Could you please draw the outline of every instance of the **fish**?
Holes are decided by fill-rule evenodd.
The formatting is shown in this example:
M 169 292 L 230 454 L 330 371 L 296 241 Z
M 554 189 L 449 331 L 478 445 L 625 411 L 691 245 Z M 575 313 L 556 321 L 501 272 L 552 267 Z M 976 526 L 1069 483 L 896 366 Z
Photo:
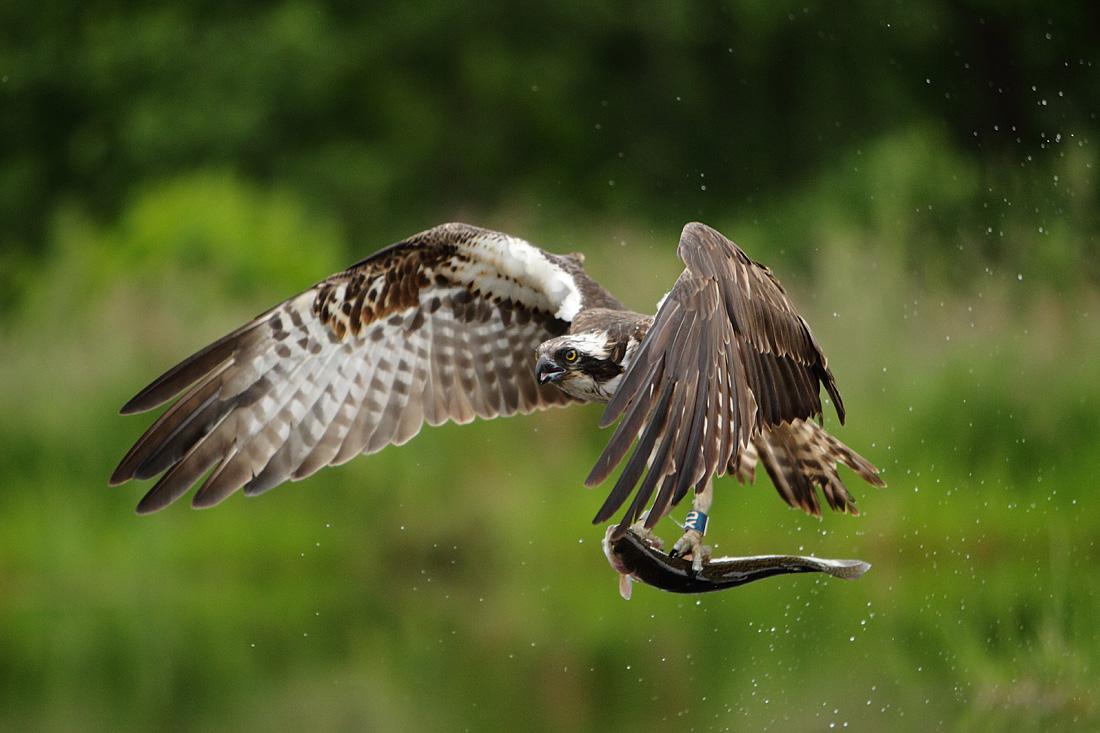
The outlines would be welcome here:
M 616 527 L 610 527 L 602 542 L 605 555 L 614 570 L 619 573 L 619 592 L 626 601 L 631 597 L 632 583 L 637 581 L 668 592 L 683 594 L 700 594 L 724 590 L 773 576 L 797 573 L 820 572 L 846 580 L 858 580 L 871 566 L 868 562 L 854 559 L 828 559 L 809 556 L 769 555 L 712 558 L 696 573 L 689 559 L 666 555 L 632 529 L 613 541 L 611 536 Z

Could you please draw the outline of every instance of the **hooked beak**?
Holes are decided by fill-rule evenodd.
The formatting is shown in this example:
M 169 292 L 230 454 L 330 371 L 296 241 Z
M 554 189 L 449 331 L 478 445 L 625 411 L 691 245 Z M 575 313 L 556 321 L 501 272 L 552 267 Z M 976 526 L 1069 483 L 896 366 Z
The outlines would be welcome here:
M 565 374 L 565 370 L 558 366 L 547 354 L 539 357 L 536 366 L 536 376 L 538 384 L 543 385 L 551 381 L 555 381 Z

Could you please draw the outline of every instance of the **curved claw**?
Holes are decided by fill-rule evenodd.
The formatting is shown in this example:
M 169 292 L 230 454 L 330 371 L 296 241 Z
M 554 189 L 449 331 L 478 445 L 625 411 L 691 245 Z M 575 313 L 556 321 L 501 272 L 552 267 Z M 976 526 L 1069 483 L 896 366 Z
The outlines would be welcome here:
M 668 556 L 674 558 L 685 558 L 690 555 L 692 559 L 692 570 L 697 573 L 701 572 L 704 564 L 710 561 L 712 549 L 702 544 L 702 533 L 695 529 L 688 529 L 675 544 Z
M 658 536 L 650 529 L 644 526 L 647 512 L 637 521 L 631 526 L 629 531 L 631 531 L 650 546 L 659 551 L 664 551 L 664 540 Z

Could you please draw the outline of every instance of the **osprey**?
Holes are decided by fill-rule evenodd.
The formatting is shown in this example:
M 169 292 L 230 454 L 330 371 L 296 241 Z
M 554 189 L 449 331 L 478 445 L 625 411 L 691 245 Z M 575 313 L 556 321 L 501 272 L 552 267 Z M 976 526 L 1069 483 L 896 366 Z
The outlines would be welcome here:
M 123 406 L 122 415 L 148 411 L 181 395 L 136 442 L 111 475 L 110 484 L 161 476 L 136 507 L 139 514 L 156 511 L 175 501 L 206 476 L 191 502 L 196 509 L 217 504 L 240 488 L 249 496 L 414 437 L 424 424 L 463 423 L 579 402 L 606 402 L 600 426 L 618 425 L 584 484 L 601 484 L 635 447 L 594 521 L 604 523 L 634 494 L 612 538 L 632 528 L 645 535 L 691 491 L 694 508 L 672 554 L 691 555 L 697 571 L 707 555 L 701 541 L 711 504 L 714 477 L 729 473 L 751 482 L 759 459 L 785 502 L 820 517 L 818 487 L 831 509 L 856 514 L 854 501 L 836 472 L 839 461 L 874 486 L 883 486 L 876 468 L 821 428 L 823 384 L 843 424 L 845 411 L 827 361 L 811 331 L 771 272 L 714 229 L 695 222 L 684 227 L 677 252 L 687 267 L 652 316 L 632 312 L 583 272 L 581 255 L 554 255 L 509 235 L 455 223 L 441 225 L 386 248 L 280 304 L 170 369 Z

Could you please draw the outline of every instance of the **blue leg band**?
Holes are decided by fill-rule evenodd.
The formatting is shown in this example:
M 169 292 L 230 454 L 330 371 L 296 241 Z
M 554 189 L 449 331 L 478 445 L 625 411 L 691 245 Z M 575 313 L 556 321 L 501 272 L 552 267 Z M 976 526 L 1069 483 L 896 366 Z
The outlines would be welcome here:
M 684 530 L 697 530 L 701 534 L 705 534 L 707 523 L 707 515 L 696 510 L 692 510 L 687 513 L 684 525 Z

